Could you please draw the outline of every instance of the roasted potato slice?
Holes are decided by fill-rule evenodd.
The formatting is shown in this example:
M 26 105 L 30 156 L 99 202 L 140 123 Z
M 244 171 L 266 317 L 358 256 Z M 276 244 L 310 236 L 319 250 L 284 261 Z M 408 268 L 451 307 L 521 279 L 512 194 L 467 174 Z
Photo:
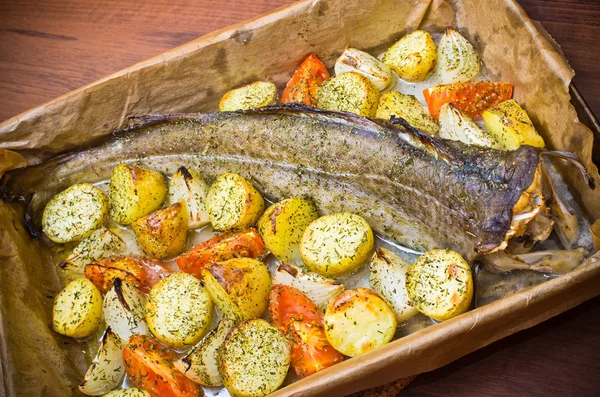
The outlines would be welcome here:
M 537 147 L 545 147 L 544 140 L 535 129 L 526 111 L 515 101 L 511 99 L 500 103 L 484 111 L 482 115 L 486 128 L 504 150 L 514 150 L 523 145 L 529 145 Z
M 149 293 L 146 303 L 146 321 L 154 336 L 162 342 L 176 349 L 184 349 L 195 345 L 207 332 L 212 321 L 213 309 L 213 302 L 197 277 L 181 272 L 172 274 L 158 282 Z
M 383 297 L 390 306 L 396 316 L 396 320 L 400 323 L 406 321 L 419 312 L 411 303 L 406 288 L 406 275 L 409 265 L 397 255 L 390 251 L 384 248 L 378 248 L 371 259 L 369 283 L 372 288 Z
M 327 307 L 324 320 L 327 339 L 335 349 L 347 356 L 353 357 L 366 352 L 391 341 L 396 331 L 397 322 L 394 313 L 387 303 L 375 291 L 365 288 L 357 288 L 353 290 L 347 290 L 333 299 Z
M 406 277 L 406 284 L 408 295 L 412 303 L 420 312 L 437 321 L 441 321 L 449 319 L 467 311 L 470 306 L 473 295 L 473 285 L 472 274 L 469 264 L 463 259 L 461 255 L 453 251 L 437 249 L 424 253 L 408 269 Z
M 435 44 L 431 35 L 427 32 L 420 30 L 415 31 L 403 37 L 387 50 L 383 58 L 383 63 L 393 70 L 403 79 L 410 82 L 424 81 L 435 64 L 437 56 Z
M 122 362 L 122 344 L 121 340 L 109 327 L 102 338 L 100 347 L 98 351 L 79 386 L 80 391 L 86 395 L 97 396 L 107 393 L 121 385 L 125 372 Z
M 91 184 L 87 183 L 76 184 L 57 194 L 50 200 L 43 211 L 42 222 L 42 226 L 45 233 L 49 239 L 57 243 L 63 243 L 80 240 L 92 234 L 94 230 L 102 226 L 108 213 L 109 205 L 108 199 L 102 191 Z
M 84 339 L 93 335 L 99 328 L 102 318 L 102 296 L 96 287 L 88 280 L 84 278 L 77 278 L 68 284 L 56 297 L 54 301 L 52 327 L 55 331 L 63 335 L 78 339 Z
M 209 218 L 214 229 L 219 231 L 236 230 L 243 229 L 254 225 L 264 210 L 264 200 L 258 191 L 254 188 L 250 182 L 240 175 L 231 173 L 226 173 L 217 177 L 209 190 L 206 200 L 206 205 L 209 214 Z
M 124 243 L 120 238 L 105 227 L 102 226 L 85 238 L 74 248 L 72 252 L 64 261 L 59 264 L 60 268 L 67 272 L 78 273 L 83 273 L 86 265 L 102 258 L 103 256 L 121 251 L 124 247 Z
M 257 108 L 275 104 L 278 99 L 277 89 L 274 83 L 258 81 L 227 92 L 222 98 L 219 104 L 220 111 L 226 111 L 245 110 Z
M 210 223 L 208 213 L 205 206 L 205 200 L 209 188 L 201 175 L 196 170 L 187 168 L 182 166 L 178 169 L 169 182 L 168 200 L 171 205 L 179 201 L 185 201 L 187 206 L 188 214 L 188 229 L 194 229 L 202 227 Z
M 400 117 L 406 120 L 412 126 L 430 135 L 436 134 L 439 130 L 439 126 L 433 117 L 428 113 L 423 105 L 412 95 L 408 95 L 395 91 L 390 91 L 383 94 L 380 99 L 376 115 L 377 118 L 388 120 L 393 116 Z
M 311 222 L 318 218 L 318 214 L 314 205 L 311 201 L 300 198 L 289 198 L 274 204 L 267 209 L 258 221 L 258 230 L 268 250 L 282 261 L 288 263 L 299 258 L 299 248 L 301 240 L 305 230 Z
M 250 258 L 238 258 L 210 265 L 202 270 L 202 277 L 206 287 L 214 303 L 224 315 L 241 320 L 261 317 L 268 305 L 268 298 L 271 287 L 271 282 L 268 269 L 264 263 Z
M 123 225 L 128 225 L 137 220 L 149 214 L 159 208 L 165 200 L 167 192 L 167 185 L 164 176 L 159 172 L 126 164 L 119 164 L 113 170 L 110 182 L 109 191 L 109 195 L 111 203 L 110 208 L 111 218 L 116 222 Z
M 124 388 L 126 389 L 121 389 L 112 391 L 104 395 L 103 397 L 152 397 L 149 393 L 142 389 L 134 388 Z
M 317 97 L 317 103 L 318 107 L 326 110 L 351 112 L 361 116 L 374 117 L 379 99 L 379 91 L 371 81 L 367 77 L 355 72 L 345 72 L 327 80 L 318 88 Z
M 176 256 L 185 250 L 186 245 L 188 225 L 187 221 L 188 219 L 187 206 L 185 202 L 181 201 L 159 210 L 139 219 L 132 224 L 132 228 L 136 235 L 139 247 L 148 255 L 157 259 L 164 259 Z
M 301 242 L 300 251 L 302 259 L 310 269 L 325 276 L 336 277 L 348 274 L 355 270 L 367 260 L 374 246 L 374 238 L 371 228 L 364 218 L 351 213 L 336 213 L 321 217 L 311 223 L 306 229 Z
M 212 331 L 203 339 L 185 356 L 175 362 L 175 367 L 187 377 L 195 382 L 208 387 L 219 387 L 223 386 L 222 380 L 218 370 L 217 358 L 218 352 L 224 342 L 226 337 L 231 329 L 235 324 L 234 320 L 224 317 L 219 323 L 216 330 Z
M 227 337 L 218 358 L 218 364 L 223 383 L 233 397 L 255 397 L 266 396 L 279 388 L 285 379 L 290 363 L 290 349 L 287 339 L 275 326 L 262 319 L 254 319 L 243 322 L 232 330 Z

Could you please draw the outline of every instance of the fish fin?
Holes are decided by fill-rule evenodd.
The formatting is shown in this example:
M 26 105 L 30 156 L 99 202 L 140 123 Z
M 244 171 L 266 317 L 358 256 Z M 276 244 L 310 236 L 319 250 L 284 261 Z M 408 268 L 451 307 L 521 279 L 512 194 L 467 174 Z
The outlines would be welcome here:
M 589 172 L 585 167 L 580 161 L 578 157 L 574 154 L 569 152 L 563 151 L 542 151 L 540 155 L 543 156 L 553 157 L 565 160 L 569 162 L 578 168 L 582 176 L 590 188 L 590 189 L 595 190 L 595 181 Z

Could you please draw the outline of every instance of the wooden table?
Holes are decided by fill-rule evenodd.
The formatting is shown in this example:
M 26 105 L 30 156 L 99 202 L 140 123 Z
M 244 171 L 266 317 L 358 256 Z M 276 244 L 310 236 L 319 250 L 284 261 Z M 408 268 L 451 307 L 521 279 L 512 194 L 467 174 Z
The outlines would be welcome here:
M 0 121 L 97 79 L 219 28 L 242 21 L 292 2 L 292 0 L 217 0 L 150 0 L 131 2 L 112 0 L 6 0 L 0 3 Z M 596 298 L 549 321 L 495 343 L 434 372 L 422 375 L 402 393 L 403 397 L 424 396 L 600 396 L 600 298 Z M 577 74 L 574 81 L 596 114 L 600 114 L 600 2 L 596 0 L 528 0 L 520 2 L 531 17 L 538 20 L 561 45 Z

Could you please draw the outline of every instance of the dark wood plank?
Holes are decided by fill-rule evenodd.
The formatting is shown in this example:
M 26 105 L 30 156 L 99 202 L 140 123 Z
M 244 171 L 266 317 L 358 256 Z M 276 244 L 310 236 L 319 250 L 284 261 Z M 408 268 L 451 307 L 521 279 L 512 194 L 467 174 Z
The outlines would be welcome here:
M 7 0 L 0 2 L 0 121 L 107 75 L 212 31 L 256 16 L 292 2 L 292 0 L 237 0 L 233 1 L 151 0 L 128 2 L 113 0 Z M 531 396 L 600 396 L 600 297 L 538 326 L 504 339 L 459 360 L 443 368 L 420 376 L 401 396 L 503 396 L 508 395 Z M 574 80 L 596 114 L 600 114 L 600 15 L 600 1 L 593 0 L 521 0 L 521 4 L 531 17 L 538 20 L 561 45 L 577 74 Z

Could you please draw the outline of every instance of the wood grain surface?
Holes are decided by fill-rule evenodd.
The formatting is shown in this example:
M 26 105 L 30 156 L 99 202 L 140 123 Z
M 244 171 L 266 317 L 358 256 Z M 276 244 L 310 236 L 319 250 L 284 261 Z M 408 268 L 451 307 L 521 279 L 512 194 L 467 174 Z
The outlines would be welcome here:
M 212 31 L 256 16 L 292 2 L 288 0 L 195 0 L 140 0 L 133 2 L 114 0 L 4 0 L 0 2 L 0 120 L 4 120 L 95 80 Z M 400 396 L 600 396 L 600 298 L 596 298 L 547 322 L 504 339 L 433 372 L 420 375 Z M 575 83 L 595 113 L 600 113 L 600 0 L 525 0 L 519 2 L 533 19 L 539 20 L 561 46 L 576 73 Z

